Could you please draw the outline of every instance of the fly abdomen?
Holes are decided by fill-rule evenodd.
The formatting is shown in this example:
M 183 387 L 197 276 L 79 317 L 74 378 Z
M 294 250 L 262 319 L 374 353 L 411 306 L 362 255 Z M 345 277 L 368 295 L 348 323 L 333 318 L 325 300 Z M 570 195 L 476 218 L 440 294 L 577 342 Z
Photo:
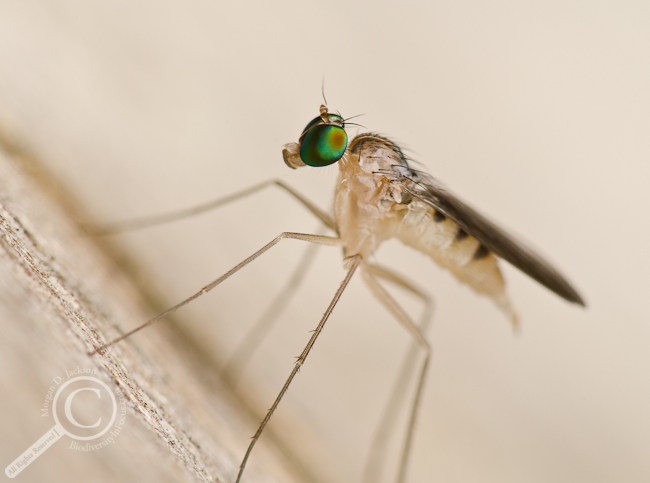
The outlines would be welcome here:
M 505 311 L 509 314 L 515 323 L 516 318 L 505 293 L 504 281 L 497 263 L 497 257 L 475 238 L 471 236 L 449 218 L 429 205 L 419 201 L 413 201 L 408 204 L 406 212 L 397 230 L 397 237 L 404 243 L 430 256 L 436 263 L 449 270 L 461 281 L 466 283 L 476 291 L 490 297 Z
M 488 248 L 481 244 L 477 249 L 474 254 L 473 257 L 474 260 L 479 260 L 486 257 L 490 254 Z

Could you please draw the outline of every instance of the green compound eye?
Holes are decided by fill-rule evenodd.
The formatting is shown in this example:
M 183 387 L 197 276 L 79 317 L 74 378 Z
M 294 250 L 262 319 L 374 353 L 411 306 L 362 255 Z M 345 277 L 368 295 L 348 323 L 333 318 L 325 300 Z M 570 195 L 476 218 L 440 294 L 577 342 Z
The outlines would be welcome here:
M 338 116 L 334 115 L 330 115 L 331 123 L 324 123 L 321 117 L 317 117 L 309 123 L 303 132 L 300 148 L 300 157 L 305 164 L 314 167 L 321 167 L 330 165 L 338 161 L 343 155 L 347 147 L 347 134 L 342 126 L 343 120 Z

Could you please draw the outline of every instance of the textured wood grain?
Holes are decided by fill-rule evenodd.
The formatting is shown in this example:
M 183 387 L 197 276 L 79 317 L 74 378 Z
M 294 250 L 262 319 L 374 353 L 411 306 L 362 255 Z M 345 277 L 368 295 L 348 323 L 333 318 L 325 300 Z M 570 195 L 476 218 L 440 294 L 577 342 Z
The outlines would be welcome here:
M 213 374 L 212 370 L 180 335 L 165 324 L 143 337 L 113 347 L 104 355 L 89 356 L 88 352 L 102 342 L 119 334 L 118 329 L 132 327 L 153 314 L 137 287 L 91 238 L 82 236 L 63 207 L 61 193 L 49 187 L 34 161 L 16 152 L 8 153 L 9 144 L 6 139 L 0 157 L 0 327 L 2 333 L 0 356 L 1 433 L 0 452 L 5 466 L 53 426 L 52 417 L 41 417 L 40 410 L 52 379 L 78 367 L 95 371 L 97 376 L 112 387 L 119 387 L 128 400 L 128 414 L 124 429 L 114 444 L 84 455 L 70 449 L 70 439 L 65 437 L 17 477 L 22 481 L 209 481 L 232 481 L 241 456 L 255 425 L 245 408 Z M 278 451 L 263 442 L 257 450 L 245 481 L 293 481 Z

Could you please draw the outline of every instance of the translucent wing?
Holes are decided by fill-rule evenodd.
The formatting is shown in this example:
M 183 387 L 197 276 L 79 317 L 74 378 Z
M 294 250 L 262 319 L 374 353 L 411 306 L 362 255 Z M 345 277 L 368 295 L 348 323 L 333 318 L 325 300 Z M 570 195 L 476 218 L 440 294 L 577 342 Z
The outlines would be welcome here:
M 427 176 L 420 176 L 415 177 L 416 184 L 413 188 L 403 187 L 404 191 L 432 207 L 452 220 L 464 231 L 475 238 L 488 249 L 560 296 L 571 302 L 585 306 L 584 301 L 578 293 L 560 273 L 541 257 L 516 239 Z

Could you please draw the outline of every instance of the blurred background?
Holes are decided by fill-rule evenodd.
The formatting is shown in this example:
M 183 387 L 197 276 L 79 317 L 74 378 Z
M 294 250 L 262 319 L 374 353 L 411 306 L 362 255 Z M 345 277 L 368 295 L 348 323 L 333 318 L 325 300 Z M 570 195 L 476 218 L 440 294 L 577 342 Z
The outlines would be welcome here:
M 0 125 L 5 133 L 38 155 L 53 178 L 66 189 L 90 222 L 108 222 L 183 208 L 227 194 L 273 177 L 282 179 L 322 207 L 331 208 L 337 168 L 290 170 L 282 162 L 281 145 L 296 141 L 304 126 L 318 114 L 323 77 L 329 107 L 347 116 L 360 114 L 361 129 L 388 134 L 457 194 L 546 255 L 573 282 L 589 304 L 586 310 L 567 303 L 504 263 L 509 294 L 520 315 L 522 332 L 515 336 L 506 318 L 490 301 L 471 292 L 421 254 L 394 242 L 385 243 L 376 259 L 406 275 L 436 297 L 435 320 L 428 336 L 435 350 L 418 422 L 409 472 L 409 482 L 643 482 L 650 477 L 650 311 L 648 307 L 650 163 L 650 3 L 642 1 L 447 2 L 292 2 L 0 0 Z M 370 296 L 359 278 L 353 280 L 269 427 L 319 482 L 360 481 L 368 449 L 410 337 Z M 281 191 L 272 188 L 206 215 L 115 237 L 147 275 L 148 286 L 173 306 L 284 231 L 315 232 L 319 222 Z M 219 370 L 286 282 L 306 246 L 287 240 L 182 313 L 183 328 Z M 339 249 L 323 247 L 293 302 L 237 382 L 238 391 L 264 415 L 344 275 Z M 402 429 L 398 429 L 381 481 L 393 482 Z M 415 318 L 422 308 L 417 300 L 400 293 L 398 298 Z M 124 320 L 125 329 L 143 321 Z M 242 451 L 253 432 L 242 437 Z

